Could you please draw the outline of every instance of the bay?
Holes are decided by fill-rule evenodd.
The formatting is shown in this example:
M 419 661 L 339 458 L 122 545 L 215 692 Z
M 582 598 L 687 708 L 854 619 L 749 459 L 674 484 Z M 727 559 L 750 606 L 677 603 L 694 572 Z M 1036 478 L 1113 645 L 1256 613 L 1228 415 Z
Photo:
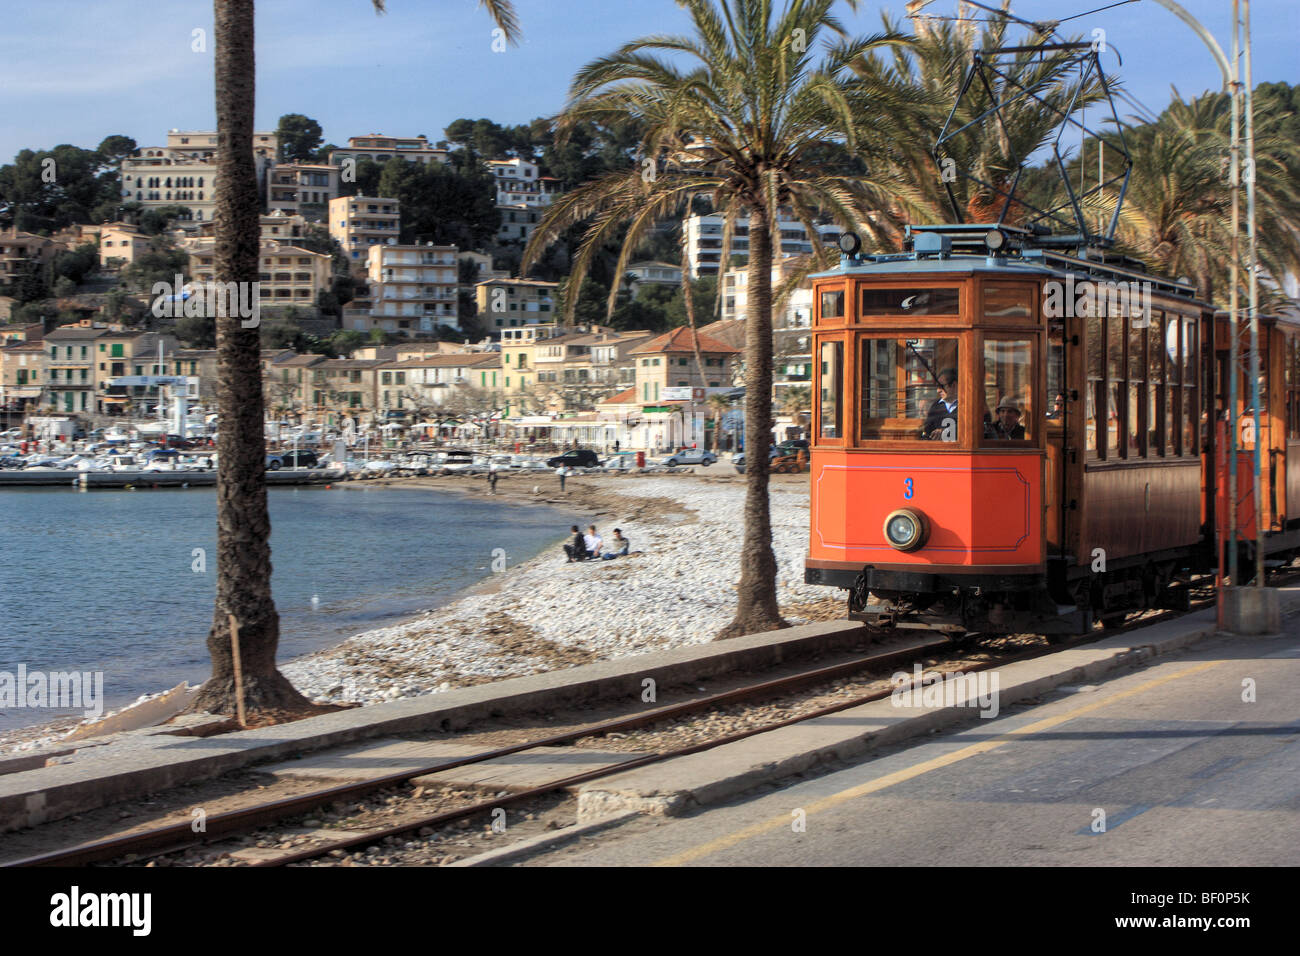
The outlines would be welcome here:
M 0 490 L 0 670 L 15 674 L 20 663 L 30 671 L 102 671 L 106 710 L 187 680 L 198 684 L 210 673 L 205 639 L 212 619 L 216 568 L 215 489 L 108 490 L 84 492 L 57 487 Z M 492 573 L 494 550 L 501 548 L 507 567 L 528 560 L 561 539 L 571 519 L 558 509 L 514 504 L 432 489 L 302 487 L 268 489 L 272 534 L 273 592 L 281 618 L 280 661 L 332 646 L 357 633 L 391 624 L 438 606 Z M 16 708 L 0 711 L 0 730 L 47 721 L 68 711 Z M 196 548 L 201 550 L 207 569 L 196 573 Z

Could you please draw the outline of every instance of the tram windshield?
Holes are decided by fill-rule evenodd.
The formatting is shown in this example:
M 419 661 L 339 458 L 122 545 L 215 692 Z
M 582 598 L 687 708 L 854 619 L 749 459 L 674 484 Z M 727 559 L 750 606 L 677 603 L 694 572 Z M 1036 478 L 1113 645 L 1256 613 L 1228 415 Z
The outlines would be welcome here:
M 984 344 L 984 377 L 983 390 L 984 405 L 981 411 L 984 445 L 1030 440 L 1033 420 L 1034 342 L 1028 338 L 1011 339 L 987 339 Z
M 861 411 L 860 436 L 862 441 L 936 440 L 957 441 L 959 345 L 956 337 L 928 338 L 862 338 L 859 366 Z

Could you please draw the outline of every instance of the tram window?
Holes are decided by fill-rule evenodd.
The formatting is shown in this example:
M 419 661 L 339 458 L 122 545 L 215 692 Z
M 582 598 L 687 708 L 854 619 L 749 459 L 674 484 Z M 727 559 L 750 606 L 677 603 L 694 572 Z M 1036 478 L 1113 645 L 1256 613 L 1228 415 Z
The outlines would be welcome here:
M 820 361 L 820 436 L 824 438 L 842 438 L 841 418 L 843 361 L 843 342 L 839 341 L 822 342 Z
M 904 339 L 862 338 L 860 347 L 859 388 L 861 416 L 860 437 L 862 441 L 931 439 L 957 441 L 957 371 L 960 367 L 957 338 Z
M 1184 456 L 1193 456 L 1199 454 L 1197 435 L 1203 423 L 1197 400 L 1198 370 L 1198 321 L 1191 317 L 1182 317 L 1183 332 L 1182 339 L 1182 389 L 1183 397 L 1182 444 L 1181 451 Z
M 1047 366 L 1046 419 L 1059 427 L 1064 424 L 1065 414 L 1064 347 L 1064 322 L 1060 320 L 1050 320 L 1048 331 L 1048 357 Z
M 821 316 L 824 319 L 844 317 L 845 292 L 841 289 L 832 291 L 822 291 L 821 296 Z
M 1165 426 L 1164 445 L 1166 455 L 1173 456 L 1181 454 L 1181 415 L 1180 385 L 1181 371 L 1180 340 L 1180 322 L 1177 316 L 1160 315 L 1166 372 L 1165 405 Z
M 1289 335 L 1284 335 L 1285 349 L 1283 363 L 1283 386 L 1286 391 L 1286 435 L 1287 439 L 1293 439 L 1295 435 L 1294 394 L 1293 392 L 1295 349 L 1293 338 Z
M 983 442 L 988 445 L 1033 439 L 1034 418 L 1033 389 L 1035 371 L 1033 341 L 1028 339 L 986 339 L 984 346 L 983 406 L 980 412 L 983 422 Z
M 1127 404 L 1124 367 L 1124 339 L 1127 320 L 1117 315 L 1105 318 L 1107 350 L 1106 371 L 1106 431 L 1103 457 L 1114 459 L 1123 458 L 1126 446 L 1124 440 L 1124 426 Z
M 1127 458 L 1140 458 L 1146 454 L 1146 438 L 1143 412 L 1145 371 L 1146 367 L 1145 356 L 1146 335 L 1144 329 L 1130 327 L 1128 338 L 1128 403 Z M 1117 317 L 1116 322 L 1128 322 L 1129 320 Z
M 1163 325 L 1163 315 L 1153 311 L 1148 318 L 1147 341 L 1148 375 L 1147 395 L 1148 399 L 1146 423 L 1149 454 L 1154 457 L 1165 453 L 1165 439 L 1166 397 Z
M 1023 284 L 1003 285 L 985 284 L 983 288 L 983 314 L 986 319 L 1003 318 L 1029 318 L 1032 313 L 1033 288 Z
M 863 288 L 861 315 L 959 315 L 959 288 L 947 288 L 907 288 L 897 289 Z
M 1087 386 L 1085 390 L 1085 446 L 1088 457 L 1095 459 L 1101 457 L 1102 451 L 1099 441 L 1097 416 L 1099 408 L 1105 407 L 1105 386 L 1104 382 L 1105 352 L 1104 325 L 1101 317 L 1089 315 L 1085 318 L 1087 358 Z

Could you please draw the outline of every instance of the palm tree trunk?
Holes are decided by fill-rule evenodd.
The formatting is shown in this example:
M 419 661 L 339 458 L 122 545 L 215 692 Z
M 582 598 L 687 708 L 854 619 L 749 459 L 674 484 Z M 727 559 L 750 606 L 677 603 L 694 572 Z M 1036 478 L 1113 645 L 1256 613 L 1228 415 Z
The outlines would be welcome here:
M 238 624 L 244 703 L 249 710 L 304 707 L 309 704 L 275 668 L 279 620 L 271 593 L 270 526 L 264 476 L 263 400 L 258 328 L 245 326 L 238 309 L 222 309 L 216 318 L 219 377 L 218 394 L 219 421 L 217 503 L 217 588 L 213 624 L 207 640 L 214 670 L 192 706 L 209 712 L 232 713 L 235 708 L 235 686 L 229 621 L 232 614 Z M 240 300 L 255 303 L 259 264 L 259 197 L 252 145 L 255 97 L 254 0 L 214 0 L 215 78 L 217 123 L 216 248 L 217 279 L 229 288 L 254 289 Z
M 772 545 L 769 497 L 769 449 L 771 445 L 773 358 L 771 269 L 773 253 L 769 212 L 760 200 L 750 207 L 750 242 L 748 272 L 748 316 L 746 326 L 746 383 L 745 412 L 746 498 L 744 508 L 744 532 L 736 617 L 718 634 L 719 639 L 766 631 L 787 626 L 781 617 L 776 597 L 776 561 Z

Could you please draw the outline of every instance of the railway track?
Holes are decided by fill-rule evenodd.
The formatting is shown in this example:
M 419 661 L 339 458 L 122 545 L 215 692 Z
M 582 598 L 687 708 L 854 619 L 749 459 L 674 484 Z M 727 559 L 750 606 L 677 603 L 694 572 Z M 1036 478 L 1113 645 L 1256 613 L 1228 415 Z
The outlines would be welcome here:
M 1151 611 L 1127 623 L 1055 645 L 993 654 L 978 647 L 957 650 L 946 638 L 923 640 L 909 645 L 742 686 L 703 697 L 580 726 L 555 734 L 535 737 L 429 765 L 411 768 L 209 815 L 204 833 L 194 834 L 189 820 L 93 841 L 4 863 L 8 867 L 77 866 L 114 862 L 135 863 L 204 846 L 213 847 L 306 815 L 325 806 L 341 804 L 407 785 L 415 779 L 540 748 L 570 745 L 584 739 L 625 732 L 719 711 L 726 706 L 769 699 L 804 688 L 815 688 L 843 678 L 882 671 L 948 651 L 930 670 L 956 669 L 971 672 L 1041 656 L 1183 615 L 1184 611 Z M 505 808 L 526 805 L 589 781 L 709 749 L 888 697 L 895 687 L 889 686 L 784 718 L 681 746 L 667 747 L 514 792 L 431 813 L 415 813 L 395 822 L 349 830 L 317 831 L 314 844 L 261 855 L 251 866 L 283 866 L 373 845 L 388 843 L 402 836 L 492 815 Z M 1190 603 L 1192 612 L 1213 605 L 1213 595 L 1202 588 Z M 1283 574 L 1290 579 L 1300 578 L 1300 571 L 1289 569 Z M 988 660 L 972 659 L 983 652 Z

